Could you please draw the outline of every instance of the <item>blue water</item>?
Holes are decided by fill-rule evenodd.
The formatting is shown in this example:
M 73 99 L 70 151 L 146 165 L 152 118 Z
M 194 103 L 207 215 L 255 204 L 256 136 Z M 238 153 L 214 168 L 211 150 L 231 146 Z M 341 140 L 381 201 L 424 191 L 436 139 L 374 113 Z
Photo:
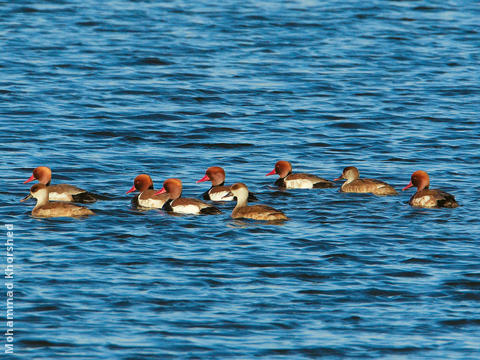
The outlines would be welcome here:
M 15 251 L 14 312 L 14 359 L 378 359 L 480 359 L 480 222 L 479 218 L 480 128 L 480 4 L 476 1 L 221 1 L 85 1 L 54 0 L 48 1 L 4 1 L 0 3 L 0 137 L 2 185 L 0 192 L 2 224 L 14 224 Z M 208 189 L 208 183 L 195 184 L 213 164 L 226 168 L 228 185 L 241 180 L 265 203 L 285 211 L 291 220 L 279 226 L 231 220 L 232 203 L 221 204 L 222 216 L 171 216 L 160 210 L 140 212 L 130 207 L 131 194 L 125 195 L 137 174 L 150 173 L 157 189 L 169 176 L 183 179 L 185 196 L 196 197 Z M 340 193 L 335 189 L 282 191 L 273 187 L 274 177 L 264 177 L 279 159 L 291 161 L 295 171 L 313 173 L 329 179 L 337 178 L 345 166 L 358 166 L 361 176 L 381 179 L 401 190 L 416 169 L 429 172 L 432 186 L 453 193 L 462 207 L 437 210 L 413 209 L 406 203 L 413 190 L 392 198 Z M 71 183 L 111 198 L 90 206 L 98 215 L 84 220 L 31 218 L 32 203 L 19 203 L 30 187 L 22 184 L 40 164 L 53 168 L 53 183 Z M 6 291 L 1 280 L 0 353 L 4 345 Z M 2 266 L 6 265 L 6 249 L 2 244 Z

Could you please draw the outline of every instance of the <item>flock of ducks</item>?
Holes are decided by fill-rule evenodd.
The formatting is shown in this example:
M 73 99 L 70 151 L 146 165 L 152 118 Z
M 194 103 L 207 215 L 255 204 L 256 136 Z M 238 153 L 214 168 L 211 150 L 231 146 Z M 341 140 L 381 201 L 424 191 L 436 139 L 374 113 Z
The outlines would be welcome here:
M 34 217 L 48 218 L 53 217 L 81 217 L 95 214 L 89 208 L 72 203 L 94 203 L 99 196 L 74 186 L 66 184 L 51 185 L 52 172 L 49 167 L 41 166 L 34 169 L 32 175 L 24 184 L 37 179 L 38 183 L 32 186 L 28 195 L 20 201 L 34 198 L 38 201 L 32 211 Z M 182 183 L 180 179 L 172 178 L 165 180 L 160 190 L 154 190 L 153 182 L 150 176 L 146 174 L 136 176 L 132 188 L 126 193 L 139 192 L 131 201 L 136 207 L 142 209 L 159 209 L 178 214 L 220 214 L 220 210 L 212 204 L 198 199 L 182 197 Z M 250 192 L 244 183 L 236 183 L 230 186 L 225 185 L 225 171 L 220 167 L 215 166 L 207 168 L 205 176 L 196 182 L 210 181 L 213 185 L 202 196 L 204 200 L 217 202 L 232 201 L 236 199 L 237 203 L 232 212 L 232 218 L 237 219 L 241 218 L 268 221 L 281 221 L 288 220 L 287 216 L 281 211 L 266 205 L 248 205 L 248 201 L 257 201 L 256 196 Z M 405 190 L 411 187 L 416 187 L 418 191 L 409 199 L 409 204 L 414 207 L 431 208 L 454 208 L 458 206 L 454 196 L 441 190 L 429 189 L 429 175 L 424 171 L 419 170 L 412 173 L 410 183 L 401 190 Z M 311 174 L 299 173 L 292 173 L 291 163 L 287 161 L 278 161 L 273 170 L 266 175 L 278 175 L 275 185 L 288 189 L 301 189 L 330 188 L 335 186 L 333 182 Z M 356 193 L 371 193 L 375 195 L 398 195 L 397 191 L 390 185 L 380 180 L 359 178 L 359 172 L 356 167 L 351 166 L 344 168 L 340 177 L 332 181 L 345 180 L 340 189 L 341 192 Z

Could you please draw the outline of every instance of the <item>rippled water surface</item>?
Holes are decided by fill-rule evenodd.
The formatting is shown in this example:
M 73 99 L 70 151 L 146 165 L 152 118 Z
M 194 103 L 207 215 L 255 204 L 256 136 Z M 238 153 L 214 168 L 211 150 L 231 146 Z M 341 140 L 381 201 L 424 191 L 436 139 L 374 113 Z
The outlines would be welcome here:
M 476 1 L 221 1 L 90 1 L 1 1 L 0 5 L 0 123 L 2 223 L 14 225 L 14 359 L 309 359 L 313 358 L 480 359 L 480 225 L 479 216 L 480 4 Z M 230 219 L 232 203 L 220 204 L 221 216 L 172 216 L 160 210 L 141 212 L 131 208 L 129 190 L 136 174 L 149 173 L 158 189 L 166 178 L 179 177 L 184 183 L 184 196 L 199 197 L 210 185 L 196 182 L 212 164 L 225 167 L 228 184 L 243 181 L 261 201 L 286 212 L 290 219 L 281 226 Z M 296 171 L 313 173 L 329 179 L 337 178 L 345 166 L 358 166 L 361 176 L 382 179 L 400 190 L 416 169 L 429 172 L 432 186 L 453 193 L 461 206 L 455 209 L 412 209 L 407 202 L 413 190 L 391 197 L 339 193 L 337 189 L 281 191 L 273 186 L 274 178 L 265 176 L 279 159 L 290 160 Z M 32 203 L 19 203 L 30 187 L 22 183 L 39 164 L 53 168 L 53 183 L 70 183 L 109 197 L 90 206 L 98 215 L 84 220 L 31 218 Z M 6 290 L 2 283 L 1 350 L 3 354 Z M 2 266 L 6 265 L 6 247 L 2 246 Z

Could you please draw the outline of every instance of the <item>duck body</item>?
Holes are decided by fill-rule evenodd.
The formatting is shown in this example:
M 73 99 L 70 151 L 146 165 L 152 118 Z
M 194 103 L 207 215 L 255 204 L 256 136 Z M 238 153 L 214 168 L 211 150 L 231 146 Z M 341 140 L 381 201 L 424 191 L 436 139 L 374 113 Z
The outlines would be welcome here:
M 265 205 L 247 205 L 248 193 L 248 189 L 245 184 L 241 183 L 237 183 L 232 185 L 230 189 L 232 195 L 237 198 L 237 204 L 233 210 L 231 215 L 233 219 L 238 219 L 243 218 L 248 219 L 268 221 L 279 221 L 288 220 L 287 216 L 281 211 L 269 206 Z
M 158 192 L 154 189 L 153 182 L 150 176 L 146 174 L 140 174 L 134 179 L 134 183 L 131 189 L 127 193 L 127 194 L 134 191 L 139 191 L 140 193 L 133 198 L 132 201 L 133 206 L 137 208 L 150 209 L 159 209 L 163 207 L 168 198 L 167 194 L 154 195 Z
M 202 198 L 206 200 L 222 202 L 231 201 L 235 200 L 233 196 L 226 196 L 230 191 L 230 186 L 218 185 L 217 186 L 213 186 L 207 191 L 202 194 Z
M 166 195 L 154 195 L 158 190 L 148 189 L 135 196 L 132 200 L 133 204 L 138 208 L 153 209 L 161 209 L 164 205 L 167 200 L 168 200 Z
M 410 199 L 409 204 L 414 207 L 429 208 L 455 208 L 459 206 L 454 196 L 446 192 L 436 189 L 425 189 L 421 191 L 417 191 Z
M 226 196 L 230 191 L 230 186 L 224 185 L 225 179 L 225 172 L 223 168 L 216 166 L 207 168 L 205 175 L 202 179 L 198 180 L 197 183 L 208 181 L 212 182 L 211 188 L 202 194 L 202 199 L 207 200 L 221 202 L 231 201 L 235 200 L 233 196 Z M 248 201 L 257 201 L 256 195 L 249 193 Z
M 251 206 L 236 207 L 232 212 L 232 218 L 236 219 L 243 218 L 256 220 L 271 221 L 284 220 L 288 220 L 287 216 L 282 212 L 271 207 L 266 205 L 249 205 Z
M 345 182 L 341 187 L 339 191 L 349 193 L 371 193 L 375 195 L 396 195 L 398 194 L 395 189 L 385 182 L 379 180 L 373 179 L 357 179 L 350 182 Z
M 58 184 L 54 185 L 48 185 L 49 197 L 49 201 L 64 201 L 68 202 L 89 203 L 93 203 L 97 201 L 96 195 L 83 189 L 77 187 L 72 185 L 66 184 Z
M 322 178 L 315 175 L 303 173 L 292 173 L 292 167 L 290 162 L 281 160 L 276 163 L 274 169 L 265 176 L 271 175 L 278 174 L 280 178 L 275 181 L 275 185 L 283 188 L 290 189 L 302 189 L 325 188 L 330 188 L 335 186 L 333 182 Z
M 275 185 L 288 189 L 302 189 L 325 188 L 329 188 L 334 187 L 334 183 L 325 179 L 319 177 L 315 175 L 302 173 L 297 173 L 291 174 L 283 178 L 280 178 L 275 181 Z
M 48 187 L 43 184 L 37 184 L 32 186 L 29 195 L 20 201 L 24 201 L 32 197 L 37 198 L 37 203 L 32 212 L 32 216 L 42 218 L 67 217 L 79 217 L 91 215 L 94 215 L 94 212 L 87 208 L 82 206 L 78 206 L 67 202 L 49 202 Z
M 191 198 L 177 198 L 179 199 L 171 200 L 167 201 L 163 207 L 164 210 L 179 214 L 191 214 L 195 215 L 206 214 L 220 214 L 221 212 L 219 209 L 209 204 L 197 199 Z
M 84 203 L 93 203 L 97 201 L 97 195 L 94 194 L 85 190 L 69 184 L 61 184 L 51 185 L 51 169 L 45 166 L 41 166 L 34 169 L 31 177 L 23 182 L 26 183 L 37 179 L 39 183 L 48 186 L 49 201 L 60 201 Z
M 89 209 L 85 207 L 77 206 L 71 203 L 59 202 L 55 203 L 50 203 L 43 205 L 35 207 L 32 211 L 32 216 L 37 217 L 45 218 L 58 217 L 79 217 L 91 215 L 94 215 L 94 212 Z
M 355 167 L 352 166 L 344 168 L 341 176 L 333 181 L 335 181 L 343 179 L 347 179 L 342 185 L 340 189 L 341 192 L 352 193 L 371 193 L 375 195 L 398 195 L 397 191 L 391 186 L 385 182 L 380 180 L 374 179 L 360 179 L 358 169 Z
M 413 186 L 417 187 L 416 193 L 410 198 L 409 203 L 412 207 L 427 208 L 455 208 L 460 206 L 453 195 L 438 189 L 429 189 L 429 175 L 424 171 L 419 170 L 412 174 L 410 183 L 401 190 L 405 190 Z
M 181 197 L 182 189 L 182 184 L 180 179 L 171 178 L 166 180 L 163 185 L 162 189 L 156 192 L 156 195 L 165 194 L 167 195 L 168 199 L 165 203 L 162 208 L 167 211 L 179 214 L 189 214 L 193 215 L 206 214 L 220 214 L 221 212 L 218 208 L 200 200 L 192 198 L 185 198 Z

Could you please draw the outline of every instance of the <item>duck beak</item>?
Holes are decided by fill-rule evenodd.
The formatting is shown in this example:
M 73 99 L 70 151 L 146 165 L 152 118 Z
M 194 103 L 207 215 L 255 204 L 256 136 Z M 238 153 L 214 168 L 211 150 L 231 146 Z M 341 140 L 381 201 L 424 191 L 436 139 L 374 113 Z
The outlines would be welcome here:
M 410 181 L 408 185 L 403 188 L 402 191 L 404 191 L 409 188 L 413 186 L 412 182 Z
M 135 185 L 133 185 L 131 189 L 126 192 L 126 194 L 128 194 L 136 190 Z
M 230 191 L 222 197 L 222 199 L 229 198 L 227 197 L 232 197 L 234 196 L 232 192 Z
M 33 174 L 30 178 L 23 182 L 25 184 L 30 182 L 34 180 L 35 180 L 35 176 Z
M 332 180 L 335 181 L 336 181 L 344 179 L 343 174 L 341 176 L 335 179 Z
M 23 202 L 31 198 L 33 198 L 32 194 L 30 193 L 22 199 L 21 198 L 20 202 Z
M 195 182 L 198 183 L 206 181 L 209 181 L 210 179 L 208 175 L 205 175 L 203 178 Z
M 164 187 L 162 187 L 162 189 L 156 192 L 154 195 L 158 195 L 164 193 L 166 193 L 166 191 Z
M 266 176 L 274 175 L 276 172 L 276 171 L 274 168 L 273 170 L 265 175 Z

